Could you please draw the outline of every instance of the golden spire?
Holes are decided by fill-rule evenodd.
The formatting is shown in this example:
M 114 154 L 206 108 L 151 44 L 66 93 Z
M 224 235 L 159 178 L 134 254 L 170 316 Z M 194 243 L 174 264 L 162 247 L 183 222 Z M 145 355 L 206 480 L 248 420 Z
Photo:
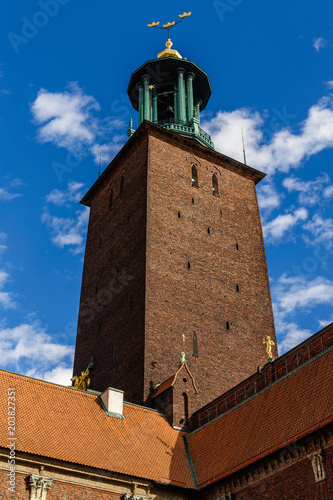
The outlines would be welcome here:
M 153 22 L 146 25 L 150 28 L 153 27 L 159 29 L 168 29 L 168 38 L 166 44 L 167 48 L 158 54 L 157 58 L 174 57 L 180 59 L 182 59 L 182 57 L 179 53 L 179 52 L 171 48 L 173 44 L 170 38 L 170 29 L 181 22 L 185 17 L 189 17 L 191 14 L 191 12 L 186 13 L 185 11 L 184 13 L 177 16 L 181 19 L 178 21 L 173 21 L 162 25 L 162 27 L 159 27 L 160 22 Z

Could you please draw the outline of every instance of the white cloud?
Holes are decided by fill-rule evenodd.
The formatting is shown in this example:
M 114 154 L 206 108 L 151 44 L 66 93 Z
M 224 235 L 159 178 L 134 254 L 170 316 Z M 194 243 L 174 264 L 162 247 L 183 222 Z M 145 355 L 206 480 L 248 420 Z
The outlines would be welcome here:
M 100 162 L 100 151 L 102 151 L 101 164 L 109 163 L 110 160 L 126 141 L 126 135 L 112 135 L 114 131 L 125 127 L 125 122 L 117 117 L 108 117 L 101 119 L 96 116 L 96 112 L 100 111 L 100 106 L 93 96 L 87 95 L 78 87 L 77 83 L 70 83 L 68 90 L 61 92 L 50 92 L 44 89 L 40 90 L 36 99 L 30 107 L 35 122 L 38 126 L 37 135 L 41 143 L 49 142 L 73 152 L 83 155 L 89 152 L 93 155 L 96 163 Z M 105 143 L 99 144 L 101 137 Z
M 293 132 L 291 125 L 272 134 L 270 141 L 265 144 L 264 139 L 265 122 L 264 117 L 257 112 L 247 108 L 239 109 L 231 112 L 223 111 L 218 112 L 215 117 L 202 123 L 203 128 L 211 135 L 217 150 L 242 162 L 241 126 L 243 128 L 246 141 L 246 153 L 249 164 L 254 167 L 272 174 L 276 171 L 287 172 L 292 168 L 298 168 L 302 162 L 312 155 L 316 154 L 327 148 L 333 147 L 333 96 L 323 98 L 309 109 L 307 118 L 302 122 L 296 125 L 298 133 Z M 288 122 L 287 116 L 284 122 Z
M 281 333 L 282 340 L 278 343 L 279 355 L 281 355 L 285 352 L 291 349 L 308 338 L 312 334 L 311 330 L 307 329 L 300 328 L 297 324 L 293 322 L 289 323 L 285 322 L 281 322 L 278 326 Z
M 68 367 L 65 363 L 61 363 L 51 370 L 43 371 L 36 370 L 35 368 L 28 370 L 25 374 L 27 376 L 66 386 L 71 386 L 72 383 L 71 380 L 73 370 L 72 367 Z
M 333 89 L 333 80 L 325 82 L 328 88 L 329 89 L 331 89 L 329 90 Z
M 39 125 L 38 132 L 38 137 L 41 142 L 51 142 L 55 144 L 59 147 L 63 147 L 73 151 L 77 151 L 81 149 L 83 145 L 92 145 L 95 139 L 97 128 L 96 120 L 92 113 L 100 110 L 100 106 L 93 97 L 83 93 L 76 83 L 70 83 L 68 91 L 60 92 L 50 92 L 44 89 L 40 90 L 36 99 L 31 105 L 31 109 L 35 122 Z
M 260 208 L 265 210 L 269 212 L 270 211 L 280 206 L 282 195 L 278 193 L 275 187 L 272 183 L 266 182 L 264 184 L 260 183 L 257 189 L 258 201 Z
M 311 280 L 307 280 L 305 277 L 299 276 L 295 276 L 289 277 L 285 274 L 283 274 L 273 287 L 273 293 L 276 309 L 278 314 L 286 315 L 298 309 L 310 309 L 319 304 L 333 304 L 333 282 L 326 278 L 321 276 L 319 276 Z
M 293 319 L 289 321 L 289 318 L 293 318 L 301 311 L 308 311 L 319 305 L 329 305 L 333 304 L 333 282 L 324 277 L 320 276 L 313 279 L 309 279 L 299 276 L 294 276 L 288 277 L 285 273 L 272 285 L 272 291 L 274 314 L 277 333 L 280 339 L 279 346 L 280 355 L 284 352 L 292 348 L 310 336 L 313 332 L 309 329 L 298 326 Z M 319 326 L 326 326 L 327 323 L 323 324 Z
M 329 319 L 323 320 L 318 320 L 318 321 L 320 328 L 323 328 L 327 326 L 328 325 L 333 322 L 333 314 Z
M 324 184 L 330 183 L 330 179 L 327 174 L 324 174 L 318 177 L 313 181 L 303 181 L 298 178 L 293 176 L 285 178 L 282 183 L 285 188 L 290 192 L 294 191 L 299 192 L 299 202 L 302 204 L 314 205 L 319 203 L 322 199 L 324 188 Z
M 9 281 L 10 277 L 8 273 L 4 270 L 0 270 L 0 307 L 1 305 L 3 309 L 12 309 L 16 307 L 16 303 L 13 298 L 13 294 L 11 292 L 7 292 L 3 291 L 5 284 Z
M 91 153 L 94 157 L 95 164 L 96 162 L 98 165 L 101 157 L 101 164 L 109 163 L 110 159 L 119 151 L 126 141 L 126 137 L 123 135 L 115 135 L 112 140 L 112 141 L 102 145 L 98 144 L 94 144 L 91 148 Z
M 6 233 L 0 231 L 0 255 L 7 250 L 7 244 L 6 246 L 7 239 L 8 237 Z
M 46 202 L 52 203 L 58 206 L 66 205 L 69 202 L 79 202 L 83 195 L 83 191 L 81 191 L 85 184 L 78 182 L 73 181 L 68 183 L 67 189 L 66 191 L 62 191 L 55 189 L 49 193 L 46 197 Z
M 22 195 L 18 193 L 12 193 L 8 191 L 8 188 L 4 187 L 5 188 L 0 188 L 0 202 L 5 202 L 10 201 Z
M 46 208 L 42 216 L 42 220 L 51 230 L 51 237 L 53 244 L 60 248 L 69 247 L 72 254 L 76 254 L 81 253 L 84 249 L 84 234 L 85 236 L 89 215 L 89 208 L 87 206 L 82 210 L 75 212 L 76 217 L 59 217 L 51 215 Z
M 278 216 L 274 219 L 264 224 L 263 229 L 264 236 L 267 242 L 278 243 L 285 235 L 291 229 L 300 221 L 306 220 L 308 216 L 308 212 L 305 208 L 301 207 L 293 212 Z
M 328 198 L 327 199 L 333 196 L 333 185 L 329 185 L 331 186 L 328 186 L 324 189 L 323 194 L 324 198 Z
M 322 244 L 327 249 L 331 248 L 333 244 L 333 219 L 331 218 L 325 219 L 316 213 L 311 220 L 306 223 L 303 227 L 304 230 L 309 231 L 313 238 L 309 238 L 305 233 L 303 236 L 304 240 L 309 244 L 313 245 L 317 245 Z
M 24 366 L 31 370 L 43 370 L 44 372 L 54 368 L 53 365 L 63 362 L 67 357 L 71 362 L 74 352 L 74 346 L 57 344 L 52 339 L 45 331 L 38 322 L 28 324 L 24 324 L 11 328 L 0 328 L 0 354 L 1 364 L 3 368 L 9 367 L 15 365 L 21 372 Z
M 313 38 L 313 42 L 312 46 L 315 48 L 318 53 L 320 49 L 325 47 L 327 43 L 327 40 L 321 37 L 317 37 L 319 38 Z

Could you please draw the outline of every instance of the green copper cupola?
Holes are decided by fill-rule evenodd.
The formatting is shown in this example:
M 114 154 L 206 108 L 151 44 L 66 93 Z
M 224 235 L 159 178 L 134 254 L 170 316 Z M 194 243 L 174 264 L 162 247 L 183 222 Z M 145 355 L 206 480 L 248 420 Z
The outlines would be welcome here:
M 165 49 L 158 55 L 157 59 L 149 60 L 132 73 L 127 91 L 133 108 L 139 112 L 138 125 L 147 120 L 183 136 L 191 139 L 214 150 L 214 146 L 208 134 L 203 131 L 200 126 L 200 112 L 206 107 L 212 91 L 208 75 L 195 63 L 182 58 L 177 51 L 171 49 L 172 43 L 169 37 Z M 129 136 L 135 131 L 130 127 Z

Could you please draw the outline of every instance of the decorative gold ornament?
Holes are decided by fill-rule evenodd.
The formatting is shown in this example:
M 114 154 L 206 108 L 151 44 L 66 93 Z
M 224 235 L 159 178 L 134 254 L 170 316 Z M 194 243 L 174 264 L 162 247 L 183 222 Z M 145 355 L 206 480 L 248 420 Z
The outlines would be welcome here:
M 263 344 L 266 344 L 266 351 L 269 359 L 273 359 L 272 352 L 272 346 L 276 345 L 275 344 L 274 341 L 272 341 L 270 336 L 266 335 L 266 336 L 263 340 Z
M 175 21 L 164 24 L 161 27 L 159 26 L 160 22 L 154 22 L 150 24 L 147 25 L 149 28 L 154 27 L 158 29 L 168 29 L 168 38 L 166 44 L 166 49 L 159 53 L 157 57 L 159 58 L 172 57 L 180 59 L 182 59 L 182 57 L 179 53 L 179 52 L 171 48 L 173 44 L 170 38 L 170 29 L 174 27 L 176 25 L 183 21 L 183 19 L 190 16 L 192 12 L 184 12 L 184 13 L 177 16 L 180 18 L 177 22 Z
M 72 377 L 71 380 L 72 381 L 74 382 L 74 388 L 84 391 L 86 391 L 88 386 L 90 385 L 89 371 L 89 367 L 88 367 L 85 372 L 81 372 L 81 375 Z
M 170 28 L 174 26 L 175 25 L 175 21 L 171 22 L 166 23 L 168 24 L 163 25 L 163 28 Z

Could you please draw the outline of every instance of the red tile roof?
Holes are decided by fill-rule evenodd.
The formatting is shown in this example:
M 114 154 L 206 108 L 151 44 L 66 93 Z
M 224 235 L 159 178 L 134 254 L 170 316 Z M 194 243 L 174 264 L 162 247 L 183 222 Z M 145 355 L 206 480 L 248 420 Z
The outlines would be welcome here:
M 333 348 L 329 348 L 326 352 L 311 360 L 285 377 L 279 380 L 253 397 L 202 427 L 187 436 L 186 441 L 196 475 L 199 489 L 240 469 L 333 421 Z
M 0 446 L 6 447 L 8 443 L 7 406 L 7 388 L 15 387 L 16 395 L 16 449 L 20 451 L 60 460 L 99 468 L 128 475 L 185 487 L 194 487 L 187 461 L 181 431 L 174 430 L 160 412 L 124 402 L 124 420 L 107 416 L 99 401 L 98 396 L 84 392 L 0 370 L 1 399 L 0 410 Z

